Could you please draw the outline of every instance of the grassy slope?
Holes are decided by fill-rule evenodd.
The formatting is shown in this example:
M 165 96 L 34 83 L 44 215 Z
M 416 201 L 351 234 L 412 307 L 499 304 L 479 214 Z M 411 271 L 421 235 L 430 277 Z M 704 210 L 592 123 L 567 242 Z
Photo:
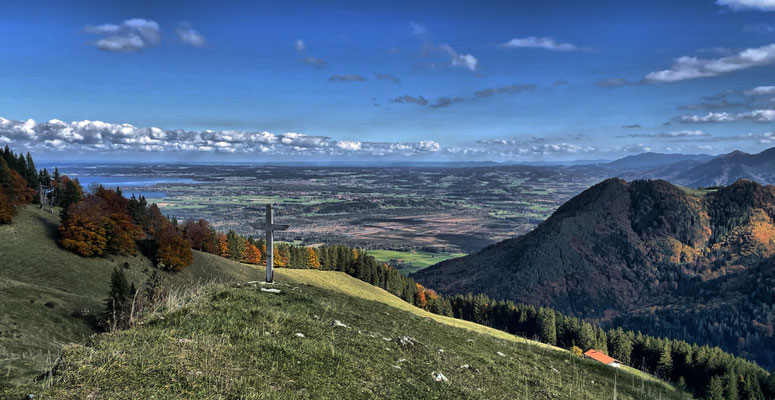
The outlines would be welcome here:
M 406 275 L 413 273 L 434 264 L 453 258 L 461 257 L 467 254 L 463 253 L 449 253 L 447 252 L 439 253 L 420 251 L 413 253 L 405 251 L 381 250 L 368 250 L 368 254 L 374 257 L 379 261 L 388 262 L 392 259 L 399 259 L 408 264 L 411 263 L 412 267 L 398 270 Z
M 104 397 L 134 397 L 123 389 L 139 390 L 140 381 L 147 396 L 172 397 L 204 397 L 207 390 L 217 390 L 225 397 L 326 397 L 342 389 L 355 399 L 367 396 L 410 397 L 410 393 L 426 393 L 428 397 L 498 397 L 548 394 L 555 398 L 599 398 L 600 393 L 612 390 L 613 369 L 569 356 L 568 352 L 465 321 L 435 315 L 412 306 L 385 291 L 338 272 L 277 269 L 278 281 L 300 289 L 273 296 L 247 288 L 237 289 L 211 285 L 208 294 L 185 307 L 134 330 L 96 337 L 92 347 L 70 346 L 60 370 L 64 374 L 49 396 L 81 398 L 92 392 Z M 149 261 L 140 256 L 105 259 L 85 259 L 60 250 L 48 237 L 57 218 L 30 207 L 22 212 L 12 226 L 0 227 L 0 258 L 4 267 L 0 272 L 0 287 L 2 367 L 11 378 L 30 377 L 52 364 L 62 344 L 81 341 L 93 332 L 89 324 L 69 315 L 71 306 L 101 310 L 111 266 L 130 262 L 129 274 L 139 282 Z M 206 254 L 195 253 L 195 266 L 167 279 L 175 285 L 207 280 L 244 281 L 261 279 L 264 269 L 243 265 Z M 618 372 L 619 398 L 649 398 L 659 392 L 666 398 L 680 398 L 673 388 L 644 374 L 626 370 Z M 413 336 L 422 342 L 421 350 L 405 350 L 381 337 L 394 338 L 401 335 Z M 353 327 L 344 335 L 329 326 L 334 317 Z M 431 370 L 439 370 L 452 380 L 449 385 L 437 383 L 430 378 Z M 36 243 L 37 251 L 24 258 L 14 255 L 27 243 Z M 267 375 L 282 383 L 272 385 L 280 391 L 271 391 L 262 380 Z M 23 390 L 39 391 L 43 386 L 34 383 Z M 307 334 L 305 340 L 292 337 L 297 331 Z M 49 300 L 58 303 L 53 309 L 42 305 Z M 458 368 L 467 363 L 480 372 Z M 400 357 L 408 360 L 395 369 Z M 9 325 L 15 334 L 5 335 Z M 499 357 L 495 352 L 502 351 L 507 357 Z
M 127 274 L 138 285 L 145 279 L 144 269 L 151 268 L 151 262 L 143 256 L 113 256 L 102 258 L 84 258 L 60 249 L 53 240 L 59 217 L 30 206 L 19 213 L 11 225 L 0 225 L 0 383 L 38 375 L 55 361 L 62 344 L 81 342 L 94 332 L 93 319 L 72 317 L 73 310 L 87 310 L 93 315 L 104 311 L 103 301 L 109 289 L 109 278 L 113 267 L 128 265 Z M 173 284 L 180 285 L 200 281 L 221 280 L 230 281 L 259 279 L 259 273 L 254 269 L 207 254 L 195 252 L 195 264 L 182 273 L 164 276 Z
M 282 273 L 278 275 L 280 294 L 265 293 L 252 286 L 237 288 L 220 285 L 207 286 L 189 302 L 149 318 L 145 324 L 126 331 L 97 337 L 90 346 L 71 346 L 66 351 L 55 379 L 23 388 L 41 398 L 292 398 L 330 398 L 351 399 L 374 398 L 461 398 L 588 399 L 613 398 L 614 374 L 617 374 L 617 399 L 681 398 L 680 394 L 659 383 L 640 380 L 634 376 L 563 352 L 446 326 L 434 320 L 375 301 L 367 300 L 320 287 L 341 287 L 341 274 L 319 272 L 311 285 L 299 284 L 312 275 Z M 395 339 L 405 335 L 415 338 L 420 344 L 402 347 Z M 436 382 L 431 375 L 437 371 L 446 375 L 450 382 Z M 341 320 L 347 328 L 332 326 L 332 320 Z M 295 333 L 303 333 L 305 338 L 297 338 Z

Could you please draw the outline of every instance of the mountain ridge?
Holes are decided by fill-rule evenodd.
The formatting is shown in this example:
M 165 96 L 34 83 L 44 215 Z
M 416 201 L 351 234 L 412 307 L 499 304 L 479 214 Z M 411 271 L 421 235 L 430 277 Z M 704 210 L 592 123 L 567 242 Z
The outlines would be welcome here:
M 492 245 L 475 254 L 442 262 L 411 275 L 420 283 L 444 293 L 481 292 L 495 298 L 554 308 L 564 313 L 604 322 L 619 321 L 631 311 L 667 306 L 684 291 L 710 281 L 755 267 L 775 256 L 775 187 L 742 180 L 728 186 L 696 195 L 662 180 L 628 182 L 612 177 L 594 186 L 568 201 L 549 218 L 527 234 Z M 772 352 L 763 352 L 758 360 L 773 366 Z M 763 324 L 771 324 L 775 314 L 767 310 Z M 727 343 L 726 350 L 740 350 Z

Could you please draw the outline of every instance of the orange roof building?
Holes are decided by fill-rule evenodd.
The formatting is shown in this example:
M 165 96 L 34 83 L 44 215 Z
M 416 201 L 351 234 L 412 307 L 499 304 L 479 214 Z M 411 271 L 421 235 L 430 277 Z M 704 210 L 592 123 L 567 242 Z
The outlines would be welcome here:
M 603 353 L 593 349 L 591 349 L 584 353 L 584 356 L 591 359 L 610 366 L 617 368 L 621 367 L 621 363 L 617 360 Z

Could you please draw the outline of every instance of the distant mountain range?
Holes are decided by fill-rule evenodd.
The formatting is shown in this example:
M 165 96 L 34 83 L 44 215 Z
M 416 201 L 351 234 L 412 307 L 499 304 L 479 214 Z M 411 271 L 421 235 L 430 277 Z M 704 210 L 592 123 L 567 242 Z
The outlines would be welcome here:
M 775 148 L 771 148 L 756 154 L 751 154 L 740 151 L 736 151 L 718 156 L 677 154 L 646 153 L 630 156 L 608 163 L 596 165 L 611 175 L 629 180 L 640 179 L 664 179 L 676 184 L 695 188 L 724 185 L 728 185 L 739 179 L 746 179 L 765 184 L 775 184 Z
M 602 322 L 637 328 L 658 336 L 663 335 L 722 346 L 728 350 L 752 358 L 769 367 L 775 366 L 775 306 L 775 258 L 775 187 L 742 180 L 728 186 L 709 191 L 682 189 L 662 180 L 628 182 L 613 178 L 599 183 L 570 200 L 530 233 L 492 245 L 472 255 L 443 262 L 413 274 L 416 281 L 445 293 L 485 293 L 492 297 L 554 308 L 563 312 Z M 700 165 L 730 158 L 723 155 Z M 690 162 L 698 160 L 684 159 L 676 162 Z

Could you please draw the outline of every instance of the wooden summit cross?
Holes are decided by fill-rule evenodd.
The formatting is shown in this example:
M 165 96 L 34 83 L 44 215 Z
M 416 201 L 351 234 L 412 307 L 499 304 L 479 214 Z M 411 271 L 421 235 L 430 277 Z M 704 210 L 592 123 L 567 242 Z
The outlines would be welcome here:
M 254 228 L 260 230 L 265 230 L 266 234 L 266 283 L 273 283 L 273 260 L 274 256 L 273 241 L 273 231 L 284 231 L 288 229 L 289 225 L 273 224 L 273 209 L 271 204 L 266 204 L 266 219 L 264 224 L 260 223 L 255 223 L 249 224 Z

